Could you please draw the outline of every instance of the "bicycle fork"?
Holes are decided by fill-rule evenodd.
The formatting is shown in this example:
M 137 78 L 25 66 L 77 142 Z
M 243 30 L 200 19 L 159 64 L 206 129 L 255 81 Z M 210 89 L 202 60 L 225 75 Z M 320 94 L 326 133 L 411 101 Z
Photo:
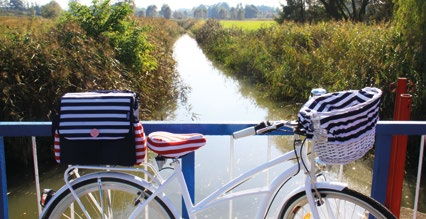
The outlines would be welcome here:
M 317 207 L 318 206 L 322 205 L 324 202 L 321 198 L 321 196 L 317 189 L 315 185 L 315 180 L 311 180 L 311 178 L 308 174 L 305 181 L 305 190 L 306 196 L 308 200 L 309 205 L 312 212 L 311 212 L 314 219 L 320 219 Z
M 303 164 L 305 176 L 305 192 L 311 211 L 311 213 L 314 219 L 320 219 L 318 211 L 317 206 L 321 206 L 324 202 L 320 194 L 317 189 L 316 185 L 317 179 L 315 168 L 316 170 L 316 166 L 315 160 L 312 154 L 310 159 L 307 155 L 307 146 L 303 147 L 302 142 L 299 135 L 295 134 L 294 136 L 295 138 L 294 140 L 297 153 L 301 160 L 298 162 Z

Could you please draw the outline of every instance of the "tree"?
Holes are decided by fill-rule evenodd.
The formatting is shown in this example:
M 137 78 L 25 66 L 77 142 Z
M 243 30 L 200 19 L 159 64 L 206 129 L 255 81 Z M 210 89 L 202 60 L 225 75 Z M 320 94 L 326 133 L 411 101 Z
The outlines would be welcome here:
M 138 7 L 135 11 L 135 15 L 138 17 L 145 17 L 145 9 L 144 8 L 140 9 Z
M 223 3 L 219 3 L 208 7 L 208 13 L 207 11 L 208 17 L 208 18 L 221 19 L 225 19 L 228 17 L 228 13 L 230 8 L 228 4 L 224 2 Z
M 218 18 L 218 15 L 220 7 L 218 5 L 214 5 L 212 6 L 211 6 L 208 8 L 207 15 L 208 18 Z
M 0 0 L 0 8 L 5 8 L 9 7 L 9 2 L 6 0 Z
M 305 20 L 304 13 L 305 15 L 304 8 L 304 1 L 302 0 L 287 0 L 287 5 L 285 5 L 281 4 L 282 10 L 279 14 L 278 18 L 274 19 L 279 23 L 282 24 L 285 20 L 289 20 L 299 22 L 304 22 Z
M 42 17 L 47 18 L 55 18 L 59 17 L 62 12 L 63 9 L 61 7 L 56 1 L 51 1 L 51 2 L 41 7 L 40 11 L 42 16 Z
M 219 12 L 218 16 L 219 14 L 219 19 L 226 19 L 228 16 L 228 10 L 224 9 L 226 8 L 221 8 L 220 10 L 219 8 Z
M 201 5 L 196 8 L 195 7 L 194 14 L 194 18 L 199 19 L 203 19 L 207 18 L 207 10 L 206 6 L 202 5 Z
M 230 19 L 232 20 L 236 20 L 237 18 L 237 9 L 234 7 L 233 6 L 230 10 L 229 15 L 230 13 Z
M 372 0 L 370 4 L 367 6 L 366 17 L 367 15 L 369 19 L 380 21 L 384 20 L 385 21 L 389 21 L 392 19 L 393 15 L 394 4 L 393 0 Z
M 255 18 L 257 17 L 258 9 L 257 10 L 256 6 L 252 5 L 246 5 L 245 8 L 245 17 L 248 18 Z
M 161 9 L 160 14 L 161 15 L 165 18 L 168 19 L 172 18 L 171 17 L 172 11 L 170 7 L 168 6 L 170 5 L 164 4 L 163 5 Z
M 129 5 L 134 12 L 136 11 L 136 5 L 134 0 L 125 0 L 122 2 L 129 4 Z
M 258 10 L 257 17 L 258 18 L 274 18 L 276 15 L 278 8 L 262 5 L 260 6 L 256 6 L 257 10 Z
M 12 9 L 23 10 L 25 9 L 25 5 L 23 1 L 21 0 L 10 0 L 10 4 L 9 5 Z
M 179 19 L 183 19 L 184 17 L 183 13 L 180 11 L 174 11 L 172 16 L 174 17 L 172 18 Z
M 158 16 L 157 7 L 156 5 L 152 5 L 148 6 L 148 7 L 146 11 L 146 16 L 149 17 L 156 17 Z
M 343 20 L 363 21 L 365 17 L 366 11 L 367 6 L 370 4 L 371 0 L 349 0 L 351 1 L 345 0 L 319 0 L 323 5 L 328 14 L 336 20 L 340 20 L 345 19 Z M 351 4 L 347 4 L 348 1 Z
M 33 3 L 30 9 L 32 15 L 36 15 L 40 16 L 41 14 L 41 7 L 38 5 L 34 3 Z
M 286 20 L 291 20 L 301 22 L 305 22 L 306 20 L 313 21 L 327 20 L 331 19 L 338 20 L 364 21 L 368 19 L 381 20 L 390 20 L 392 16 L 393 4 L 393 0 L 286 0 L 287 4 L 285 5 L 281 5 L 282 8 L 276 21 L 280 23 Z
M 305 12 L 305 20 L 309 21 L 309 22 L 328 21 L 332 18 L 327 14 L 327 13 L 321 3 L 317 0 L 306 0 L 306 6 L 307 10 Z
M 240 20 L 244 20 L 245 16 L 245 11 L 241 3 L 237 5 L 237 10 L 236 8 L 237 12 L 237 19 Z

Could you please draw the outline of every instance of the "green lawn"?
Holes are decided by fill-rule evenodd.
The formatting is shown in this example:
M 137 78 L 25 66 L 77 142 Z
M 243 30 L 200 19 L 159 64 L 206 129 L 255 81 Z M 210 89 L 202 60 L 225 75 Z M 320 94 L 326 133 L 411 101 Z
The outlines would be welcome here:
M 270 20 L 225 20 L 221 20 L 220 22 L 223 27 L 228 28 L 240 28 L 244 30 L 255 30 L 264 27 L 268 27 L 273 25 L 277 25 L 276 21 Z

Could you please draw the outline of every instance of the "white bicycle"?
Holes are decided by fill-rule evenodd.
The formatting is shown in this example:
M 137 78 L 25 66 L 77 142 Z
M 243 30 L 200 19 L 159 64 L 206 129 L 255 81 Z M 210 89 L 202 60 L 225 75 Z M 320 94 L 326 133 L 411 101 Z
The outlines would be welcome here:
M 253 127 L 238 131 L 233 134 L 233 138 L 240 138 L 252 135 L 259 135 L 274 131 L 292 131 L 294 135 L 294 150 L 283 154 L 276 158 L 261 164 L 230 181 L 199 202 L 194 204 L 188 191 L 179 158 L 183 155 L 197 149 L 201 145 L 195 144 L 191 147 L 186 147 L 183 153 L 176 153 L 182 150 L 182 144 L 177 144 L 184 139 L 203 139 L 201 134 L 175 134 L 163 132 L 153 132 L 148 137 L 148 147 L 158 153 L 158 166 L 161 171 L 163 159 L 171 159 L 172 173 L 165 180 L 154 166 L 148 163 L 143 163 L 137 168 L 124 167 L 86 166 L 70 166 L 65 172 L 64 177 L 66 185 L 57 191 L 46 204 L 40 218 L 181 218 L 181 213 L 172 201 L 167 197 L 166 188 L 172 183 L 178 182 L 189 218 L 195 218 L 198 213 L 218 204 L 245 196 L 262 194 L 262 198 L 257 213 L 253 218 L 336 218 L 396 218 L 389 210 L 378 202 L 369 197 L 348 188 L 346 184 L 324 180 L 323 174 L 317 164 L 312 148 L 316 150 L 322 145 L 328 141 L 322 132 L 324 115 L 317 115 L 313 113 L 309 121 L 313 124 L 312 128 L 305 128 L 306 122 L 302 117 L 297 122 L 285 121 L 263 122 Z M 235 190 L 255 176 L 275 166 L 279 166 L 291 160 L 295 160 L 294 164 L 283 170 L 265 186 L 249 189 Z M 276 200 L 277 195 L 291 178 L 301 171 L 305 174 L 305 183 L 296 188 L 292 189 L 286 199 Z M 306 135 L 309 137 L 312 133 L 312 147 L 308 147 Z M 83 169 L 91 173 L 80 176 L 78 171 Z M 161 150 L 160 143 L 167 144 L 168 150 Z M 279 202 L 276 209 L 271 208 L 272 204 Z M 350 162 L 347 157 L 343 157 L 344 162 Z M 320 160 L 327 160 L 325 156 L 320 156 Z

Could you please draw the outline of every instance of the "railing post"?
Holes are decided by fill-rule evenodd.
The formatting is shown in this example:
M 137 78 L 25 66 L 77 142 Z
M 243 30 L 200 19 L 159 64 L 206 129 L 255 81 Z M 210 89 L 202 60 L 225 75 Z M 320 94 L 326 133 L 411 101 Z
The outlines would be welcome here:
M 405 166 L 407 146 L 407 142 L 408 138 L 407 135 L 392 136 L 392 144 L 389 167 L 389 171 L 385 204 L 398 218 L 400 214 L 400 210 L 402 194 L 403 183 Z M 404 94 L 407 92 L 407 78 L 399 78 L 396 89 L 396 95 L 394 115 L 394 120 L 401 121 L 406 121 L 410 119 L 410 114 L 412 102 L 412 96 L 408 94 Z
M 378 124 L 376 128 L 376 138 L 375 155 L 373 173 L 371 193 L 371 197 L 383 204 L 385 204 L 386 198 L 386 189 L 388 181 L 389 167 L 391 150 L 392 140 L 392 135 L 384 134 L 383 130 L 388 127 Z
M 182 158 L 182 169 L 188 190 L 191 199 L 193 203 L 195 199 L 195 153 L 193 152 L 186 155 Z M 189 215 L 186 209 L 186 207 L 183 198 L 182 201 L 182 218 L 189 218 Z
M 5 219 L 9 218 L 8 215 L 8 205 L 7 188 L 6 169 L 4 144 L 4 140 L 3 136 L 0 136 L 0 206 L 0 218 L 4 218 Z

